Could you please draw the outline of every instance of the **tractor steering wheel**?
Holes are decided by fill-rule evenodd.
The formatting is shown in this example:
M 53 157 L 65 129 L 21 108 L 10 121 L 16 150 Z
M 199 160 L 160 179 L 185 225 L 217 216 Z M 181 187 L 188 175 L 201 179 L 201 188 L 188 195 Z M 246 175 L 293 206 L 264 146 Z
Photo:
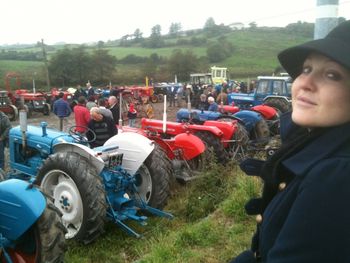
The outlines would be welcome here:
M 78 143 L 80 143 L 85 144 L 90 143 L 96 140 L 96 133 L 91 129 L 85 126 L 75 125 L 74 125 L 70 127 L 68 132 L 71 137 Z M 87 139 L 86 135 L 89 131 L 93 136 L 94 137 L 90 140 Z M 77 132 L 76 129 L 77 128 L 82 128 L 86 130 L 84 133 Z

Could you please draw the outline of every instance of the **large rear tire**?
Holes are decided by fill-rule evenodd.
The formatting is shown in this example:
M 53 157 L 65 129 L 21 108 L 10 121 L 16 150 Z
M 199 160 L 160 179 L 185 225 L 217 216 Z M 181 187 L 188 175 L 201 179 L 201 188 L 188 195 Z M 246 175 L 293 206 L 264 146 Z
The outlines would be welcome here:
M 235 142 L 230 143 L 228 149 L 227 148 L 228 153 L 231 158 L 232 159 L 238 162 L 238 163 L 244 160 L 247 156 L 247 151 L 249 140 L 249 136 L 248 132 L 245 127 L 241 123 L 237 122 L 237 128 L 235 132 L 232 137 L 232 140 Z
M 168 198 L 170 195 L 170 186 L 172 179 L 173 174 L 173 170 L 171 162 L 162 148 L 155 144 L 155 147 L 151 154 L 148 156 L 144 163 L 135 174 L 138 193 L 147 204 L 155 208 L 162 209 L 167 203 Z
M 251 139 L 256 140 L 268 140 L 266 139 L 270 137 L 270 131 L 267 123 L 265 119 L 261 119 L 261 120 L 257 122 L 253 130 L 252 129 Z
M 205 144 L 206 145 L 206 149 L 208 149 L 214 153 L 216 158 L 219 163 L 226 164 L 227 160 L 228 160 L 228 156 L 220 139 L 211 133 L 206 131 L 197 131 L 199 132 L 195 132 L 195 135 L 201 139 Z
M 106 196 L 101 178 L 97 173 L 95 168 L 91 165 L 87 159 L 74 152 L 58 152 L 48 157 L 39 171 L 37 177 L 37 182 L 47 194 L 53 197 L 55 206 L 63 213 L 62 221 L 67 230 L 66 238 L 81 241 L 86 244 L 90 243 L 103 233 L 106 214 Z
M 17 107 L 13 105 L 8 105 L 10 109 L 10 112 L 6 115 L 8 116 L 10 121 L 16 121 L 14 120 L 18 119 L 19 113 Z
M 35 262 L 55 262 L 59 263 L 64 262 L 65 240 L 65 234 L 66 230 L 60 220 L 60 213 L 57 209 L 47 197 L 47 204 L 45 210 L 36 223 L 15 242 L 15 247 L 6 250 L 11 258 L 12 262 L 24 262 L 28 263 Z M 7 262 L 2 252 L 0 258 L 1 262 Z
M 264 103 L 264 104 L 272 107 L 277 109 L 281 112 L 283 113 L 289 111 L 291 107 L 291 106 L 289 102 L 282 98 L 268 98 Z

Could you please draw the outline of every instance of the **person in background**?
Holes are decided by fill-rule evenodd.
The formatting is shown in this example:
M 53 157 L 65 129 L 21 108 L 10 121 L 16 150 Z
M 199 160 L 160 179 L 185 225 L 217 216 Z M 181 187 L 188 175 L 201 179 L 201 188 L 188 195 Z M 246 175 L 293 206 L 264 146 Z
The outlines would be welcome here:
M 137 116 L 137 112 L 134 107 L 134 104 L 132 103 L 130 103 L 128 113 L 128 125 L 131 127 L 135 127 L 136 118 Z
M 75 100 L 78 100 L 80 96 L 84 96 L 85 97 L 87 96 L 85 92 L 80 85 L 77 85 L 76 91 L 75 92 L 73 96 L 74 101 Z
M 105 116 L 112 118 L 114 121 L 113 115 L 110 109 L 108 109 L 104 106 L 106 106 L 106 100 L 104 98 L 100 98 L 98 101 L 98 108 L 99 108 L 101 113 Z
M 207 99 L 209 104 L 208 111 L 212 111 L 214 112 L 218 111 L 218 105 L 215 101 L 214 97 L 208 97 L 208 99 Z
M 90 111 L 92 107 L 97 107 L 97 104 L 96 104 L 94 96 L 90 96 L 89 98 L 88 96 L 88 102 L 86 104 L 87 109 Z
M 205 94 L 201 94 L 200 97 L 200 99 L 198 107 L 199 110 L 207 111 L 209 107 L 209 102 L 208 104 L 207 96 Z
M 248 173 L 260 176 L 264 182 L 262 197 L 250 200 L 245 207 L 248 214 L 256 215 L 257 229 L 252 241 L 251 249 L 241 253 L 232 263 L 251 263 L 256 262 L 277 263 L 309 263 L 350 262 L 350 226 L 350 211 L 348 207 L 350 196 L 350 33 L 350 21 L 345 21 L 333 29 L 325 38 L 311 41 L 282 51 L 278 56 L 280 63 L 293 79 L 292 90 L 292 111 L 281 116 L 281 130 L 282 146 L 267 161 L 247 160 L 241 163 L 241 168 Z
M 5 156 L 4 151 L 5 153 L 5 148 L 8 144 L 9 134 L 9 130 L 10 130 L 12 126 L 10 121 L 7 115 L 4 113 L 0 111 L 0 167 L 3 171 L 5 168 Z
M 58 98 L 54 103 L 53 106 L 53 111 L 55 115 L 59 118 L 59 127 L 61 132 L 63 129 L 63 122 L 67 123 L 67 117 L 69 117 L 72 111 L 70 106 L 66 100 L 64 100 L 64 93 L 59 91 Z
M 90 111 L 91 120 L 88 124 L 88 128 L 89 128 L 94 132 L 96 136 L 95 140 L 90 143 L 90 144 L 92 148 L 96 147 L 101 146 L 110 138 L 118 133 L 118 131 L 115 124 L 114 123 L 112 118 L 103 115 L 98 107 L 93 107 Z M 87 131 L 86 135 L 89 141 L 93 140 L 94 136 L 91 131 Z
M 178 87 L 174 85 L 171 85 L 171 86 L 167 88 L 167 96 L 169 103 L 169 107 L 175 107 L 175 97 L 177 93 Z
M 217 95 L 216 100 L 217 103 L 219 104 L 223 103 L 221 104 L 226 105 L 228 104 L 228 97 L 226 91 L 226 89 L 221 89 L 221 92 Z
M 84 96 L 80 96 L 78 99 L 78 104 L 74 107 L 74 111 L 75 125 L 78 126 L 74 129 L 78 132 L 82 134 L 84 134 L 85 133 L 87 129 L 84 127 L 87 127 L 90 120 L 90 112 L 86 107 L 86 99 Z
M 113 118 L 115 124 L 118 124 L 120 111 L 119 110 L 119 106 L 117 98 L 114 96 L 110 96 L 108 99 L 109 110 L 112 112 Z
M 92 96 L 94 97 L 95 96 L 95 92 L 94 89 L 89 81 L 86 83 L 87 93 L 88 98 Z

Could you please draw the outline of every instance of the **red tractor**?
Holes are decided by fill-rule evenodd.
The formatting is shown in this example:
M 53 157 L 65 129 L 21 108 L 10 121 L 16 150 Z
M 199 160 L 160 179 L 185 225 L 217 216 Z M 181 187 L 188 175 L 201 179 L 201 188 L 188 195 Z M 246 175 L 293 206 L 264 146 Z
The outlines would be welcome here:
M 205 167 L 208 155 L 207 154 L 205 145 L 202 140 L 198 137 L 190 133 L 180 133 L 174 136 L 166 138 L 163 137 L 162 133 L 154 129 L 134 128 L 127 126 L 123 126 L 118 128 L 124 132 L 132 132 L 140 134 L 152 140 L 162 148 L 166 153 L 169 160 L 171 160 L 174 172 L 175 178 L 180 181 L 185 182 L 196 178 L 199 174 Z
M 4 112 L 9 118 L 10 121 L 15 121 L 18 117 L 18 110 L 16 106 L 12 104 L 12 103 L 8 95 L 7 91 L 0 91 L 0 111 Z
M 141 121 L 141 127 L 143 130 L 156 131 L 161 134 L 162 138 L 171 138 L 182 133 L 190 133 L 195 135 L 201 139 L 209 149 L 211 149 L 219 162 L 225 164 L 230 159 L 241 160 L 245 155 L 245 149 L 249 140 L 248 134 L 244 127 L 235 120 L 230 122 L 214 121 L 206 121 L 201 125 L 185 123 L 171 122 L 167 121 L 164 129 L 163 121 L 143 118 Z
M 50 93 L 45 94 L 46 96 L 47 103 L 49 103 L 52 109 L 54 102 L 58 96 L 60 92 L 63 92 L 64 96 L 63 95 L 63 99 L 67 101 L 72 108 L 72 110 L 75 105 L 75 102 L 73 102 L 73 94 L 71 93 L 67 90 L 60 90 L 56 88 L 52 88 Z
M 20 80 L 20 75 L 14 72 L 10 72 L 6 74 L 5 83 L 9 98 L 10 98 L 12 103 L 18 107 L 20 106 L 22 102 L 24 103 L 23 107 L 27 109 L 28 117 L 30 117 L 33 111 L 41 112 L 45 115 L 49 115 L 51 110 L 50 105 L 46 102 L 46 98 L 44 93 L 40 92 L 29 92 L 25 89 L 20 89 L 21 85 Z M 19 89 L 17 89 L 14 93 L 11 89 L 10 79 L 16 79 L 16 85 Z

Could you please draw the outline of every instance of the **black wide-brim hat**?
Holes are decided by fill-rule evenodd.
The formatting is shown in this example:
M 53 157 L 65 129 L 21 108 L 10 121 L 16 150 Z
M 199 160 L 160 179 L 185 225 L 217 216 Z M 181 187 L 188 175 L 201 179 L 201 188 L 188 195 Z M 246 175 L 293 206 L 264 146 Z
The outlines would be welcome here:
M 301 73 L 304 61 L 310 53 L 315 52 L 319 53 L 331 59 L 340 64 L 349 70 L 350 70 L 350 20 L 344 22 L 340 24 L 331 31 L 325 38 L 311 41 L 294 47 L 289 48 L 285 50 L 278 54 L 278 58 L 280 62 L 284 69 L 288 72 L 290 76 L 294 79 Z

